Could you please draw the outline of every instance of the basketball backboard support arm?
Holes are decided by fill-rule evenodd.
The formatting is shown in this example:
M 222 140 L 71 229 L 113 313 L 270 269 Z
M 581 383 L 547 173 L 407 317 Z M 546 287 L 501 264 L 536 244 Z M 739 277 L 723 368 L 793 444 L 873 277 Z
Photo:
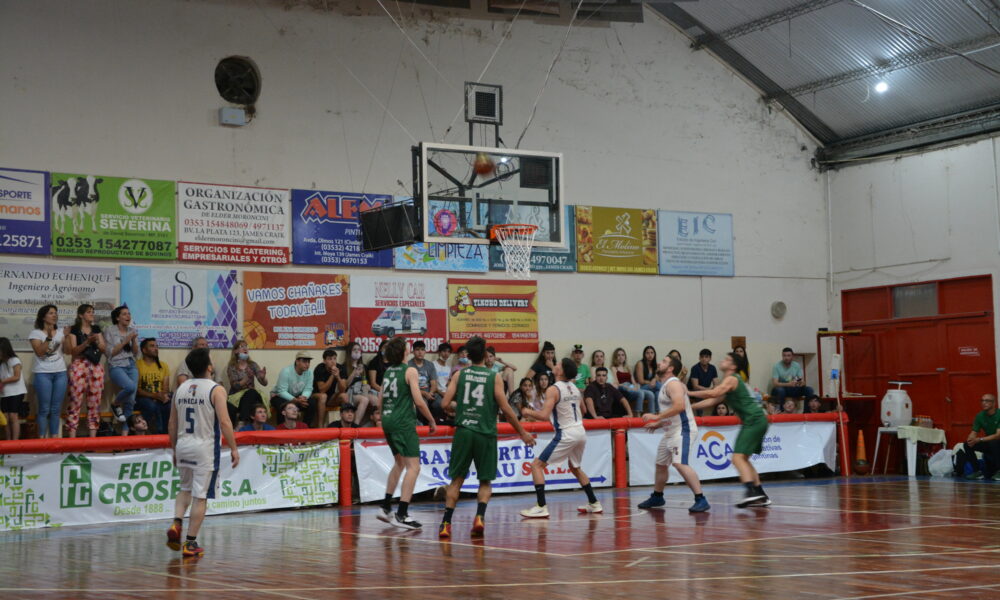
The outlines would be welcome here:
M 469 146 L 423 142 L 413 147 L 414 193 L 418 205 L 422 207 L 422 229 L 424 242 L 489 244 L 488 230 L 492 225 L 509 224 L 530 224 L 538 227 L 534 245 L 544 247 L 564 247 L 571 232 L 566 231 L 562 198 L 563 182 L 562 155 L 558 153 L 478 146 Z

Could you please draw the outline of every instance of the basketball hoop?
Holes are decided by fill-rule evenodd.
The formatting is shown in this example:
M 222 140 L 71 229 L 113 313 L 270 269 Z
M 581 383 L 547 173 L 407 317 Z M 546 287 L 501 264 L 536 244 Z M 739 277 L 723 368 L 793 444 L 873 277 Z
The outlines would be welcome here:
M 490 238 L 499 241 L 505 260 L 505 265 L 508 276 L 517 279 L 530 279 L 530 258 L 534 240 L 538 227 L 530 224 L 506 224 L 493 226 L 490 231 Z

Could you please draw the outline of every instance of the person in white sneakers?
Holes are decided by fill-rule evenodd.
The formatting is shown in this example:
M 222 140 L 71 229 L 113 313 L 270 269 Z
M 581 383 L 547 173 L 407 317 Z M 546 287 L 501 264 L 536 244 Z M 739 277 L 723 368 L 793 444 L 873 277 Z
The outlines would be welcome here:
M 578 507 L 580 513 L 603 513 L 603 508 L 595 495 L 588 477 L 581 467 L 582 459 L 587 439 L 583 423 L 583 405 L 580 391 L 573 383 L 577 373 L 577 365 L 571 358 L 563 358 L 553 369 L 557 382 L 546 390 L 544 403 L 541 410 L 522 409 L 522 415 L 541 421 L 547 420 L 551 415 L 556 435 L 531 465 L 537 500 L 536 506 L 521 511 L 522 516 L 528 518 L 547 518 L 550 514 L 545 501 L 545 478 L 544 471 L 548 464 L 567 461 L 569 469 L 578 480 L 587 496 L 588 504 Z

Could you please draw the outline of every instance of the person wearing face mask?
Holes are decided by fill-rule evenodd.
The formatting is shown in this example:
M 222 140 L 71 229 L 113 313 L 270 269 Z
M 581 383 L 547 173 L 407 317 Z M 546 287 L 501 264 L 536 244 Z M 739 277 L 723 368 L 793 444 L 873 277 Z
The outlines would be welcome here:
M 362 351 L 360 345 L 356 342 L 350 342 L 345 349 L 345 361 L 340 366 L 340 377 L 347 395 L 347 402 L 357 409 L 353 419 L 356 424 L 362 423 L 369 405 L 374 405 L 375 399 L 368 378 L 368 372 L 362 360 Z
M 460 346 L 456 352 L 456 361 L 452 368 L 452 375 L 457 372 L 462 370 L 471 365 L 471 363 L 465 346 Z
M 227 373 L 230 384 L 228 399 L 230 418 L 236 411 L 235 407 L 239 407 L 238 413 L 240 421 L 247 422 L 251 420 L 254 407 L 258 404 L 264 404 L 262 396 L 255 388 L 255 381 L 264 387 L 268 385 L 266 368 L 262 367 L 251 359 L 246 341 L 238 339 L 234 346 L 230 360 L 227 367 Z

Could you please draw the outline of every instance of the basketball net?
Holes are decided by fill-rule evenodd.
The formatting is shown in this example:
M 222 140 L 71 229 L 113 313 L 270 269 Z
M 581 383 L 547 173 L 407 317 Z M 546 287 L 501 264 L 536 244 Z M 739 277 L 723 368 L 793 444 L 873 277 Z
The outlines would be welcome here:
M 538 229 L 536 225 L 520 224 L 510 224 L 506 225 L 496 225 L 491 230 L 491 237 L 499 242 L 504 256 L 506 272 L 509 277 L 517 279 L 526 279 L 530 278 L 531 253 L 535 236 Z

